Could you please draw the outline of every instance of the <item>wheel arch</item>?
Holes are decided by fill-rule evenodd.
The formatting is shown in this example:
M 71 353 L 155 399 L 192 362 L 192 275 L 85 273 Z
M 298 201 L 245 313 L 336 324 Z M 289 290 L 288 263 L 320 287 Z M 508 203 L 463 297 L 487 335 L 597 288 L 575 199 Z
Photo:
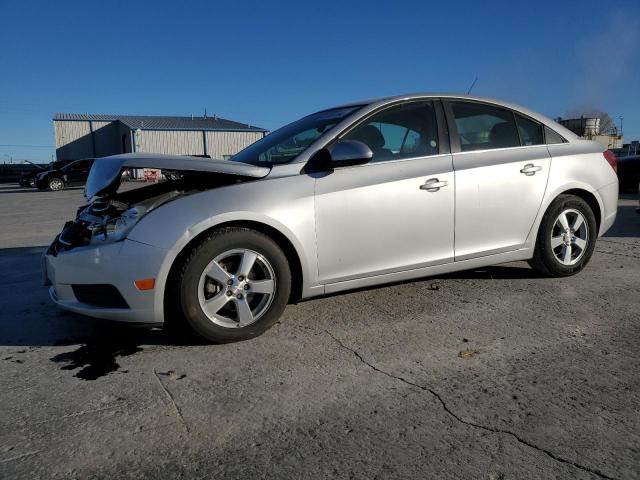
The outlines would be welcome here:
M 597 193 L 586 188 L 581 184 L 574 184 L 572 185 L 566 185 L 562 188 L 559 188 L 547 196 L 542 206 L 539 211 L 535 222 L 531 229 L 525 244 L 532 251 L 535 246 L 539 229 L 543 218 L 551 206 L 557 199 L 560 195 L 574 195 L 584 200 L 591 208 L 596 219 L 597 230 L 599 233 L 602 223 L 602 219 L 603 207 L 602 200 L 598 198 Z
M 302 265 L 299 254 L 290 239 L 275 227 L 255 220 L 231 220 L 213 225 L 200 232 L 186 243 L 178 253 L 173 260 L 164 286 L 163 299 L 163 307 L 165 320 L 170 317 L 169 312 L 176 314 L 175 306 L 171 300 L 174 296 L 172 290 L 176 285 L 176 279 L 179 274 L 180 267 L 185 258 L 200 241 L 213 231 L 223 228 L 230 227 L 247 228 L 264 234 L 273 240 L 282 250 L 286 257 L 291 269 L 292 281 L 289 301 L 294 302 L 302 298 L 303 283 L 304 277 Z
M 579 188 L 574 188 L 564 191 L 557 195 L 551 203 L 560 195 L 573 195 L 583 199 L 590 207 L 594 214 L 596 218 L 596 223 L 598 233 L 600 230 L 602 219 L 602 208 L 598 200 L 594 194 L 586 190 Z M 546 208 L 548 209 L 551 204 Z

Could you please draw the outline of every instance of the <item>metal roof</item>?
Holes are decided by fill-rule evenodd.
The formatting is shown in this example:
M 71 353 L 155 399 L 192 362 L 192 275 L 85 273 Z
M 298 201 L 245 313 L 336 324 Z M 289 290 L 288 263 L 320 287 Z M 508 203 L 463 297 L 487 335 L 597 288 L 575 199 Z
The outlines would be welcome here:
M 92 114 L 57 113 L 53 118 L 54 121 L 120 121 L 131 129 L 150 130 L 201 130 L 224 131 L 249 131 L 266 132 L 267 130 L 262 128 L 221 118 L 216 116 L 208 117 L 155 116 Z

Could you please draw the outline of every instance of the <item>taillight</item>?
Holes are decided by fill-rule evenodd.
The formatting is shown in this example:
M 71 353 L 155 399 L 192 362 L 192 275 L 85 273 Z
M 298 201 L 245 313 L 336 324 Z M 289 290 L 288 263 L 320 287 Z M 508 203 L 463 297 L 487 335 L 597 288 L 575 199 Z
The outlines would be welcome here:
M 603 155 L 606 160 L 610 165 L 617 174 L 617 166 L 618 160 L 615 154 L 610 150 L 603 151 Z

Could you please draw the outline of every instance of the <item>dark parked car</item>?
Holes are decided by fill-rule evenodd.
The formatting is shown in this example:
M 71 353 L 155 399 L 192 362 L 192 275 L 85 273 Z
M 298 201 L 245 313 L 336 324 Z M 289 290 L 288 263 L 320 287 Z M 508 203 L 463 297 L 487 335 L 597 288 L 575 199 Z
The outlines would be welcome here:
M 617 171 L 620 192 L 631 193 L 636 193 L 640 182 L 640 155 L 630 155 L 628 156 L 622 156 L 618 158 Z
M 27 172 L 22 175 L 19 180 L 19 184 L 24 187 L 35 187 L 38 174 L 50 170 L 57 170 L 72 162 L 73 161 L 67 160 L 61 160 L 55 161 L 47 165 L 41 165 L 33 164 L 34 168 Z
M 39 173 L 36 180 L 36 187 L 40 190 L 60 191 L 67 187 L 74 186 L 83 186 L 86 182 L 94 159 L 84 159 L 72 162 L 58 169 L 54 169 Z

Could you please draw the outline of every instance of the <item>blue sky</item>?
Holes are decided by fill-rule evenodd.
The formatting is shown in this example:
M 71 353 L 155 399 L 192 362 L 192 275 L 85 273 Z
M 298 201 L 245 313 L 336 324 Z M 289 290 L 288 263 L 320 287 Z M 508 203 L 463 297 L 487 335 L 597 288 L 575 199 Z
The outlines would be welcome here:
M 57 112 L 184 115 L 208 113 L 273 129 L 312 111 L 348 101 L 416 91 L 465 92 L 477 74 L 478 78 L 473 93 L 510 100 L 556 118 L 586 107 L 607 111 L 618 123 L 621 114 L 626 139 L 640 139 L 640 1 L 525 2 L 429 1 L 357 2 L 271 2 L 57 1 L 1 0 L 0 13 L 0 162 L 10 157 L 44 161 L 54 153 L 51 117 Z

